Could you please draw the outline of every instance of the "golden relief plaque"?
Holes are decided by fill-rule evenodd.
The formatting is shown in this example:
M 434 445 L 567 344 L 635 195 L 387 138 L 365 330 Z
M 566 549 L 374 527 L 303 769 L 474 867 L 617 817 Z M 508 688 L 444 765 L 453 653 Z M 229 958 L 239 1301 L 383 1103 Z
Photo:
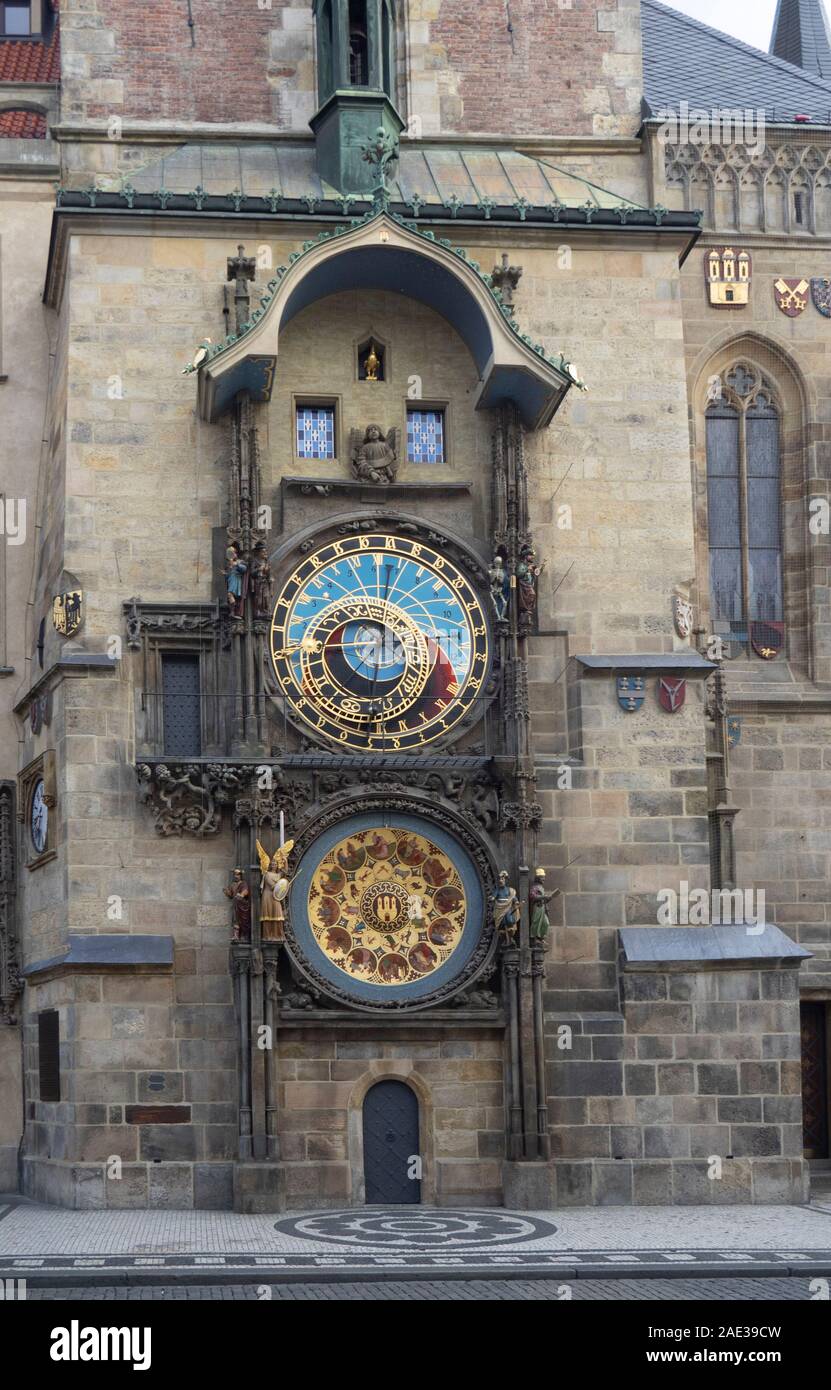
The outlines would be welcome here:
M 308 895 L 308 920 L 321 951 L 346 976 L 373 984 L 398 986 L 428 977 L 449 959 L 461 941 L 467 906 L 462 880 L 449 856 L 421 835 L 402 829 L 380 828 L 360 831 L 343 839 L 326 854 L 313 874 Z

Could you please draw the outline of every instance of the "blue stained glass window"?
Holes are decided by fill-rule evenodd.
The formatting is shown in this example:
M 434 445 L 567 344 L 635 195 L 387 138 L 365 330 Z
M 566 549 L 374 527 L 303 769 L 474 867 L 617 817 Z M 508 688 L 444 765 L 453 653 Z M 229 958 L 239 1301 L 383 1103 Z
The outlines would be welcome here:
M 407 457 L 410 462 L 430 464 L 445 462 L 444 423 L 444 412 L 439 410 L 408 410 L 407 423 Z
M 335 455 L 335 413 L 333 407 L 302 406 L 297 408 L 296 421 L 297 453 L 300 458 L 311 459 L 333 459 Z

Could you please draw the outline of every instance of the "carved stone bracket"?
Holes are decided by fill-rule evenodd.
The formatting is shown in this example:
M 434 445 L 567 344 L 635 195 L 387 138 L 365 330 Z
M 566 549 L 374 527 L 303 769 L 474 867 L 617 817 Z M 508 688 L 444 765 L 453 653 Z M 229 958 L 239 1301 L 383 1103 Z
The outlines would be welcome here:
M 504 816 L 501 810 L 502 784 L 489 765 L 457 772 L 451 767 L 421 771 L 385 770 L 377 759 L 363 766 L 330 768 L 326 766 L 293 769 L 290 776 L 278 763 L 145 761 L 136 765 L 141 798 L 154 815 L 156 832 L 163 837 L 189 835 L 201 838 L 219 833 L 223 809 L 229 808 L 234 829 L 246 826 L 279 825 L 279 810 L 289 813 L 293 824 L 314 820 L 330 801 L 352 791 L 363 794 L 374 788 L 390 795 L 422 792 L 431 798 L 431 803 L 446 805 L 478 834 L 495 835 Z M 263 788 L 264 771 L 270 784 Z
M 201 838 L 218 833 L 221 826 L 222 807 L 231 804 L 249 782 L 253 772 L 252 767 L 227 763 L 205 764 L 141 763 L 137 767 L 141 798 L 154 814 L 156 832 L 165 837 L 187 833 Z
M 535 831 L 539 830 L 543 821 L 544 813 L 542 806 L 535 802 L 504 802 L 501 809 L 500 829 L 507 830 L 529 829 Z
M 205 634 L 214 632 L 217 628 L 219 619 L 219 607 L 218 603 L 145 603 L 137 596 L 123 604 L 126 627 L 128 649 L 140 650 L 142 634 L 161 636 Z

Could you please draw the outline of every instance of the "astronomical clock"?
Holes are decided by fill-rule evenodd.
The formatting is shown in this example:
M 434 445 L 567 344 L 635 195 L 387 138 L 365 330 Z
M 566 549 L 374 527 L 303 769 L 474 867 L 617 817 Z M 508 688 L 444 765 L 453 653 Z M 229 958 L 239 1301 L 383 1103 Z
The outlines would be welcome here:
M 287 906 L 286 941 L 307 977 L 326 995 L 364 1010 L 422 1008 L 456 992 L 479 973 L 492 943 L 487 907 L 492 866 L 472 826 L 424 791 L 423 778 L 410 774 L 411 793 L 385 796 L 381 789 L 396 777 L 382 770 L 397 763 L 426 772 L 484 716 L 493 656 L 489 606 L 475 584 L 481 568 L 433 532 L 430 544 L 416 527 L 360 532 L 310 542 L 286 564 L 277 589 L 269 636 L 274 691 L 285 717 L 304 738 L 303 746 L 344 767 L 379 765 L 377 783 L 371 776 L 298 837 Z
M 275 607 L 271 633 L 273 670 L 292 719 L 328 743 L 357 752 L 415 750 L 458 735 L 480 711 L 490 658 L 488 627 L 483 607 L 470 581 L 455 564 L 432 548 L 403 536 L 378 533 L 329 542 L 304 557 L 283 587 Z

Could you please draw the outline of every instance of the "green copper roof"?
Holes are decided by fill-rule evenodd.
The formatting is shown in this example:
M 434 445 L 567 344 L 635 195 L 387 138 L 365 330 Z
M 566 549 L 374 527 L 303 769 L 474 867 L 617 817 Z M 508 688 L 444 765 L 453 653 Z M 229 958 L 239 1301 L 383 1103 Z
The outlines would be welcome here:
M 411 148 L 403 141 L 396 178 L 387 182 L 392 201 L 412 206 L 414 200 L 424 207 L 474 205 L 501 207 L 560 205 L 564 207 L 646 210 L 641 205 L 609 191 L 552 163 L 508 149 Z M 243 199 L 277 197 L 282 200 L 340 201 L 342 194 L 319 178 L 313 143 L 191 144 L 178 147 L 158 161 L 129 173 L 129 187 L 137 194 L 166 190 L 171 196 L 200 189 L 208 197 L 237 194 Z M 98 178 L 98 189 L 117 193 L 128 180 Z M 371 203 L 372 194 L 353 195 L 352 204 Z

